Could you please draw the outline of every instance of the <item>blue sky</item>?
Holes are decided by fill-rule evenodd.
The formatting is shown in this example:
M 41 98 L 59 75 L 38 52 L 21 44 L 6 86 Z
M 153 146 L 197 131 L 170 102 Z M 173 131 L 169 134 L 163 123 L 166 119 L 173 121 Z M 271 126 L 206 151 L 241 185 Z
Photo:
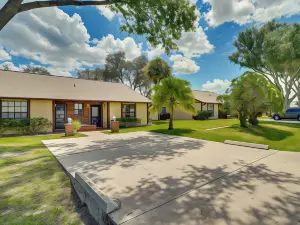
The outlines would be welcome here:
M 198 0 L 189 0 L 192 4 L 196 4 L 198 9 L 199 21 L 197 25 L 197 32 L 186 34 L 178 43 L 179 51 L 166 56 L 160 48 L 152 49 L 143 36 L 129 35 L 118 30 L 122 21 L 122 16 L 113 14 L 109 9 L 92 7 L 69 7 L 38 9 L 17 15 L 0 33 L 0 69 L 5 64 L 13 70 L 21 70 L 26 65 L 40 65 L 45 67 L 53 74 L 66 76 L 75 75 L 78 69 L 87 68 L 103 67 L 106 54 L 120 50 L 125 51 L 126 57 L 130 60 L 142 54 L 153 57 L 160 56 L 171 65 L 176 76 L 191 82 L 193 89 L 209 90 L 221 93 L 228 87 L 230 80 L 246 71 L 228 61 L 228 56 L 235 50 L 232 44 L 239 32 L 245 30 L 246 27 L 257 26 L 273 19 L 283 22 L 300 22 L 300 0 Z M 1 5 L 6 1 L 0 0 Z M 190 47 L 188 43 L 194 43 Z

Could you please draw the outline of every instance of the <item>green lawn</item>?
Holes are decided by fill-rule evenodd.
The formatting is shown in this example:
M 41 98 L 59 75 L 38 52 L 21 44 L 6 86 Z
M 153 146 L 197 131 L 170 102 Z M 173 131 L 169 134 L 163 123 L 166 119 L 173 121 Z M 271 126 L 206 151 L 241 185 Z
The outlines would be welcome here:
M 300 135 L 300 125 L 296 124 L 289 124 L 265 122 L 261 122 L 258 127 L 249 126 L 248 128 L 241 128 L 237 119 L 233 119 L 231 120 L 218 120 L 196 121 L 192 120 L 188 121 L 174 121 L 174 130 L 170 131 L 168 129 L 168 121 L 154 121 L 152 126 L 132 128 L 124 128 L 119 131 L 122 133 L 140 131 L 148 131 L 162 133 L 195 138 L 220 142 L 226 140 L 231 140 L 264 144 L 268 144 L 271 149 L 275 149 L 289 151 L 300 151 L 300 143 L 299 139 Z M 226 128 L 208 131 L 205 129 L 219 127 L 222 126 L 231 126 L 230 128 Z
M 76 198 L 71 193 L 70 181 L 65 173 L 51 154 L 44 146 L 40 140 L 65 138 L 63 134 L 54 134 L 56 135 L 14 137 L 0 138 L 0 224 L 78 224 L 83 224 L 81 217 L 82 212 L 75 207 Z M 85 136 L 77 133 L 76 137 Z

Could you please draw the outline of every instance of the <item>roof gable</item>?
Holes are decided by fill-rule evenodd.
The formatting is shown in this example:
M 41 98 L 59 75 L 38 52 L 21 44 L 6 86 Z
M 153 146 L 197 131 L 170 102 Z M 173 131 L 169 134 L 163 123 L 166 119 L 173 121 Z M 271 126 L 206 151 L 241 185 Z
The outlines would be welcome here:
M 217 96 L 218 98 L 219 94 L 213 92 L 205 91 L 195 90 L 193 91 L 194 97 L 195 99 L 202 102 L 206 103 L 210 103 L 221 104 L 221 102 L 217 100 Z

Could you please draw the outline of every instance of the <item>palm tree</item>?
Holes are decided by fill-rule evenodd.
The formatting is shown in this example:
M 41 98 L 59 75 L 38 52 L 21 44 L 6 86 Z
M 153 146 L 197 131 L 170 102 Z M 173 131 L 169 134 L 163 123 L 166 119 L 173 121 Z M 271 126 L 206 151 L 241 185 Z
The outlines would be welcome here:
M 170 113 L 169 130 L 173 130 L 173 120 L 174 112 L 176 108 L 180 108 L 185 111 L 193 113 L 195 112 L 194 103 L 195 102 L 192 90 L 188 81 L 183 80 L 173 77 L 169 77 L 162 80 L 160 84 L 156 84 L 153 88 L 154 94 L 152 97 L 152 111 L 156 112 L 160 112 L 163 106 L 167 107 Z
M 172 76 L 171 69 L 167 62 L 162 59 L 158 57 L 150 61 L 146 67 L 144 67 L 143 71 L 149 78 L 154 84 L 159 84 L 162 79 Z

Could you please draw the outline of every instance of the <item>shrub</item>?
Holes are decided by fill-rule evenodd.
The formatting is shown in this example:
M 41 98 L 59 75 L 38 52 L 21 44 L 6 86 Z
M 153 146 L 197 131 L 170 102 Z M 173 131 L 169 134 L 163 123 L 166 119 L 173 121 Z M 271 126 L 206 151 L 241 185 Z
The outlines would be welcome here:
M 213 115 L 213 113 L 208 111 L 199 111 L 197 115 L 193 117 L 195 121 L 196 120 L 206 120 Z
M 117 121 L 121 122 L 120 123 L 120 127 L 130 127 L 135 125 L 136 124 L 141 123 L 141 119 L 132 117 L 128 117 L 124 118 L 117 118 Z
M 0 134 L 2 134 L 7 131 L 17 131 L 17 133 L 19 129 L 25 129 L 23 128 L 29 126 L 29 119 L 16 120 L 14 119 L 0 119 Z
M 47 119 L 46 118 L 38 117 L 39 118 L 25 119 L 20 120 L 10 119 L 1 119 L 0 121 L 0 125 L 1 129 L 0 130 L 0 134 L 2 131 L 2 133 L 9 130 L 14 131 L 22 135 L 27 134 L 31 135 L 36 134 L 43 131 L 46 128 L 51 127 L 52 123 Z
M 127 117 L 123 118 L 118 118 L 116 119 L 117 121 L 126 123 L 127 122 L 140 122 L 141 120 L 141 119 L 133 117 Z
M 75 132 L 78 132 L 76 131 L 80 130 L 81 126 L 81 122 L 78 120 L 73 120 L 72 123 L 74 126 Z
M 27 126 L 21 127 L 21 134 L 25 134 L 32 135 L 39 133 L 52 126 L 52 124 L 48 119 L 41 117 L 36 117 L 38 118 L 33 118 L 29 120 L 29 125 Z

